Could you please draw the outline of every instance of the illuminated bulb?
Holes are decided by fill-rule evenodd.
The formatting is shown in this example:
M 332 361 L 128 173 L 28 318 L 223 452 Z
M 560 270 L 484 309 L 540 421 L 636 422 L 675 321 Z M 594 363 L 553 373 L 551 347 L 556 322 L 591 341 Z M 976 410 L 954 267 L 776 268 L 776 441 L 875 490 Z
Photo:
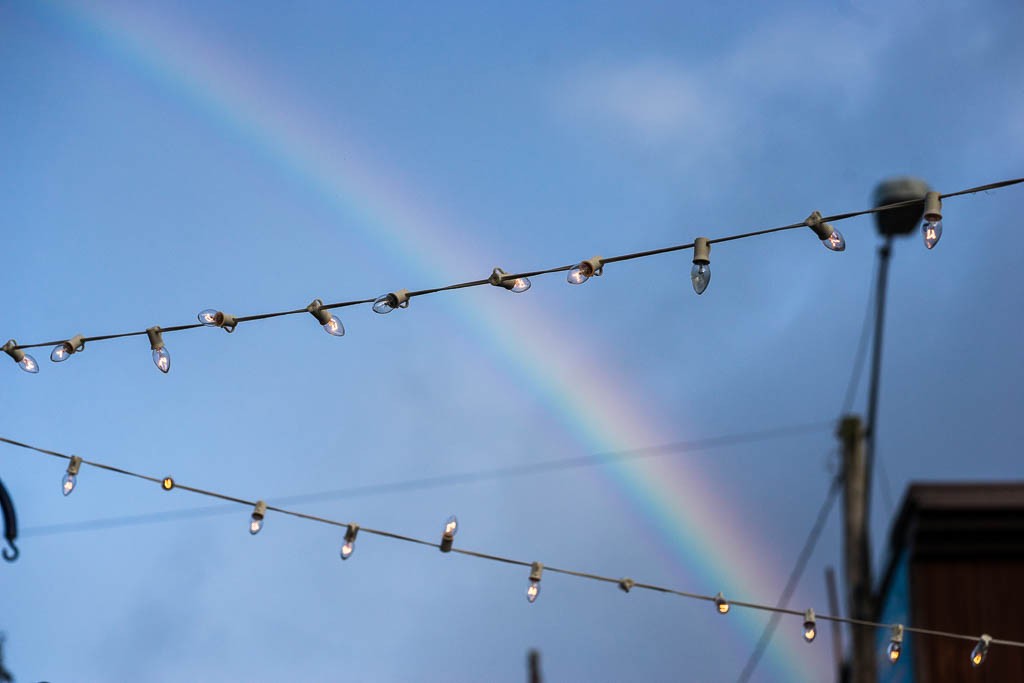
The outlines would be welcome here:
M 710 258 L 710 245 L 706 237 L 698 237 L 694 243 L 694 248 L 693 265 L 691 269 L 691 281 L 694 291 L 699 295 L 705 291 L 711 279 Z
M 832 251 L 841 252 L 845 250 L 846 245 L 844 237 L 838 229 L 833 228 L 831 235 L 827 239 L 823 240 L 823 244 Z
M 77 476 L 66 472 L 62 480 L 62 491 L 64 496 L 69 495 L 74 489 L 77 482 Z
M 316 299 L 308 305 L 306 309 L 321 325 L 326 333 L 339 337 L 344 336 L 345 330 L 343 325 L 340 320 L 329 311 L 323 308 L 323 303 L 321 299 Z
M 531 287 L 531 283 L 529 279 L 524 277 L 511 278 L 503 269 L 495 267 L 491 275 L 488 280 L 490 284 L 504 288 L 514 293 L 521 293 L 526 291 Z
M 601 275 L 603 270 L 603 262 L 600 256 L 596 256 L 581 262 L 568 271 L 567 282 L 574 285 L 581 284 L 586 281 L 591 277 Z
M 161 483 L 163 490 L 168 491 L 172 490 L 175 484 L 173 478 L 169 477 L 164 477 Z
M 50 355 L 51 362 L 62 362 L 68 358 L 74 352 L 68 342 L 62 342 L 53 348 Z
M 354 524 L 349 524 L 347 527 L 345 537 L 345 541 L 340 551 L 340 556 L 342 560 L 347 560 L 352 554 L 354 550 L 354 541 L 359 529 L 358 525 Z
M 986 657 L 992 638 L 988 634 L 983 634 L 971 653 L 971 660 L 972 666 L 977 667 L 983 663 Z
M 529 580 L 530 582 L 526 594 L 528 602 L 532 604 L 536 601 L 540 591 L 540 585 L 543 569 L 543 565 L 539 562 L 532 562 Z
M 804 224 L 811 228 L 827 249 L 839 252 L 844 251 L 846 246 L 845 240 L 839 230 L 834 228 L 831 224 L 823 221 L 823 218 L 819 211 L 815 211 L 805 220 Z
M 250 534 L 255 535 L 259 533 L 263 527 L 264 519 L 267 507 L 265 501 L 259 500 L 254 507 L 249 526 L 249 530 Z
M 339 337 L 344 336 L 345 332 L 344 326 L 338 318 L 334 315 L 330 315 L 329 321 L 321 327 L 329 334 Z
M 730 609 L 730 605 L 725 599 L 722 593 L 720 592 L 715 596 L 714 601 L 717 609 L 719 613 L 724 615 L 728 613 Z
M 458 521 L 456 515 L 451 515 L 445 522 L 440 549 L 443 552 L 450 552 L 453 544 L 453 540 L 458 530 Z
M 71 456 L 65 473 L 62 479 L 62 492 L 64 496 L 68 496 L 74 489 L 77 482 L 77 475 L 79 471 L 82 460 L 79 456 Z
M 803 636 L 806 642 L 810 643 L 813 642 L 816 636 L 816 621 L 813 609 L 808 609 L 805 613 L 805 620 L 803 626 Z
M 891 664 L 895 664 L 899 659 L 901 654 L 904 629 L 902 625 L 898 624 L 893 627 L 891 639 L 887 648 L 887 656 Z
M 222 311 L 218 311 L 213 309 L 205 309 L 198 314 L 197 318 L 199 322 L 205 326 L 215 327 L 219 327 L 230 333 L 234 331 L 237 325 L 237 321 L 235 317 Z
M 512 285 L 509 289 L 514 293 L 521 293 L 526 291 L 531 288 L 531 283 L 529 279 L 520 277 L 512 281 Z
M 39 367 L 32 355 L 24 354 L 23 358 L 18 362 L 18 366 L 23 370 L 30 373 L 35 374 L 39 372 Z
M 39 369 L 38 364 L 33 357 L 27 354 L 22 350 L 16 348 L 17 344 L 15 340 L 11 339 L 3 345 L 0 349 L 12 358 L 22 370 L 33 374 L 38 373 Z
M 218 311 L 211 309 L 205 309 L 197 315 L 199 322 L 206 326 L 220 326 L 217 321 L 219 313 Z
M 942 235 L 942 225 L 941 202 L 939 193 L 935 192 L 928 192 L 925 197 L 924 218 L 922 225 L 922 234 L 926 248 L 930 250 L 935 247 Z

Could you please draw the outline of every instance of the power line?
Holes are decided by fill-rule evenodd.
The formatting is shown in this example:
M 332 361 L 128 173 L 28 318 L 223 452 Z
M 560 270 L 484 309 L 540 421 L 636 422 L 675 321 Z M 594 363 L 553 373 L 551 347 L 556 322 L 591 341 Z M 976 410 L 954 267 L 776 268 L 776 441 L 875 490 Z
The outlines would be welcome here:
M 776 606 L 780 608 L 787 607 L 822 532 L 840 488 L 841 478 L 835 477 L 800 553 Z M 773 637 L 782 615 L 780 612 L 774 612 L 770 618 L 764 629 L 758 642 L 737 679 L 737 683 L 745 683 L 749 680 Z
M 266 504 L 261 501 L 252 501 L 217 492 L 179 484 L 168 478 L 161 479 L 73 456 L 0 437 L 3 442 L 36 452 L 94 467 L 146 481 L 160 483 L 165 490 L 176 488 L 254 508 L 253 515 L 254 525 L 258 520 L 260 524 L 251 528 L 252 533 L 259 532 L 264 513 L 269 511 L 346 529 L 350 534 L 353 530 L 419 545 L 438 548 L 445 551 L 500 563 L 529 568 L 532 582 L 534 575 L 539 582 L 540 570 L 615 585 L 627 592 L 635 588 L 713 603 L 721 614 L 727 612 L 732 606 L 784 615 L 806 617 L 807 613 L 771 605 L 744 601 L 726 601 L 721 593 L 713 596 L 639 582 L 627 577 L 612 577 L 586 572 L 544 565 L 452 546 L 453 529 L 446 532 L 441 544 L 384 530 L 374 529 Z M 973 642 L 979 640 L 977 636 L 895 624 L 890 624 L 823 614 L 818 614 L 817 619 L 864 627 L 889 629 L 901 633 L 906 632 Z M 985 645 L 1000 645 L 1024 649 L 1024 642 L 990 638 Z
M 469 281 L 433 288 L 414 291 L 400 290 L 378 298 L 367 298 L 324 304 L 318 300 L 303 308 L 238 317 L 224 316 L 231 319 L 231 325 L 209 322 L 232 331 L 237 324 L 312 312 L 320 321 L 322 312 L 342 308 L 379 302 L 389 297 L 395 297 L 393 308 L 406 306 L 411 298 L 460 289 L 490 285 L 497 285 L 510 288 L 510 283 L 521 279 L 571 270 L 582 264 L 574 264 L 511 274 L 495 271 L 490 278 Z M 707 245 L 717 244 L 832 222 L 836 222 L 860 216 L 884 212 L 921 204 L 922 199 L 904 201 L 862 210 L 822 217 L 816 213 L 804 221 L 706 240 Z M 84 344 L 149 334 L 154 351 L 158 350 L 151 332 L 155 330 L 159 340 L 161 334 L 197 329 L 209 325 L 202 323 L 164 327 L 156 326 L 146 330 L 90 336 L 73 337 L 78 343 L 71 345 L 67 354 L 75 353 Z M 694 242 L 604 258 L 597 258 L 599 269 L 608 264 L 644 258 L 694 248 Z M 1016 178 L 978 186 L 939 196 L 947 198 L 987 191 L 1024 183 L 1024 178 Z M 10 342 L 3 349 L 13 356 L 24 349 L 67 345 L 69 340 L 61 340 L 21 344 Z M 33 363 L 30 372 L 38 371 L 38 366 Z
M 323 502 L 324 501 L 427 489 L 512 477 L 529 476 L 549 472 L 604 465 L 703 450 L 732 445 L 751 443 L 812 433 L 834 426 L 832 421 L 817 422 L 689 441 L 679 441 L 651 447 L 606 452 L 542 462 L 384 483 L 363 485 L 272 499 L 283 505 Z M 49 535 L 164 522 L 182 519 L 202 518 L 234 512 L 235 507 L 227 505 L 218 505 L 165 512 L 95 519 L 26 528 L 22 530 L 22 537 Z M 11 440 L 0 437 L 0 441 L 11 444 Z

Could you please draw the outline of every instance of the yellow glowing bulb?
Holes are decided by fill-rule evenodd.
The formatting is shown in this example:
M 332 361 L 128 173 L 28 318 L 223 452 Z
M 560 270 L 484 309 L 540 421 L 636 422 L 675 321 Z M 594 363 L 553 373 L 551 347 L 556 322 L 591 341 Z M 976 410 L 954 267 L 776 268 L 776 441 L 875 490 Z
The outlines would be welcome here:
M 169 491 L 173 489 L 175 484 L 174 485 L 174 480 L 170 477 L 164 477 L 161 483 L 163 490 Z

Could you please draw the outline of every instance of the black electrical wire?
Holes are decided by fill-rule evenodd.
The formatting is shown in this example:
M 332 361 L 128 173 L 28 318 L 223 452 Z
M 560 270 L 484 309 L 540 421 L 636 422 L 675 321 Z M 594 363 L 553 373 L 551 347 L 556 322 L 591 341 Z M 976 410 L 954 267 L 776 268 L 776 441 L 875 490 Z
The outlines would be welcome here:
M 822 217 L 822 222 L 836 222 L 860 216 L 894 210 L 922 203 L 924 199 L 915 199 L 885 205 L 868 209 Z M 603 264 L 632 260 L 694 248 L 693 242 L 678 245 L 621 255 L 602 259 Z M 807 226 L 806 221 L 757 230 L 708 240 L 708 244 L 717 244 L 799 228 Z M 471 287 L 476 287 L 491 284 L 488 278 L 409 292 L 410 298 Z M 996 182 L 942 195 L 941 199 L 997 189 L 1023 183 L 1024 177 Z M 307 307 L 289 310 L 236 317 L 237 324 L 273 318 L 308 313 Z M 575 265 L 566 265 L 557 267 L 505 275 L 506 280 L 543 275 L 570 270 Z M 146 330 L 84 337 L 83 342 L 87 343 L 146 335 Z M 375 297 L 321 305 L 326 310 L 373 303 Z M 12 349 L 27 349 L 58 345 L 67 340 L 50 341 L 15 345 Z M 163 333 L 168 333 L 196 329 L 205 326 L 197 323 L 160 328 Z
M 717 597 L 678 590 L 658 585 L 635 582 L 631 579 L 612 577 L 545 565 L 545 571 L 621 586 L 627 583 L 632 588 L 670 594 L 686 598 L 710 602 L 715 602 Z M 461 548 L 450 548 L 453 553 L 516 566 L 529 567 L 533 563 L 497 555 Z M 360 526 L 360 532 L 424 546 L 441 548 L 441 544 L 392 532 Z M 283 508 L 267 506 L 265 510 L 346 529 L 351 524 Z M 732 606 L 786 615 L 803 616 L 803 612 L 755 602 L 731 600 Z M 969 641 L 977 640 L 976 636 L 903 625 L 904 632 Z M 190 486 L 175 484 L 175 487 L 202 495 L 235 502 L 247 506 L 255 506 L 256 502 Z M 820 614 L 817 619 L 875 628 L 891 629 L 896 625 Z M 82 459 L 81 464 L 90 466 L 148 481 L 162 483 L 161 479 Z M 47 455 L 70 460 L 73 456 L 2 438 L 3 442 Z M 993 638 L 990 644 L 1024 648 L 1024 642 L 1013 641 Z

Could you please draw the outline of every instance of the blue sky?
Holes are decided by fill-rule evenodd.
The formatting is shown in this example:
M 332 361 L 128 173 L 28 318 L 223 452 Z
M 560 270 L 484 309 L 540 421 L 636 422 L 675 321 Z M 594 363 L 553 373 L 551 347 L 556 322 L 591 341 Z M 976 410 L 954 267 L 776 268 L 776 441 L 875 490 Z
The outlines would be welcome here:
M 1024 148 L 1018 3 L 724 3 L 702 8 L 667 3 L 379 5 L 182 3 L 94 3 L 0 5 L 0 199 L 5 223 L 3 335 L 26 343 L 186 323 L 208 306 L 242 315 L 485 277 L 494 266 L 529 269 L 734 233 L 867 206 L 876 182 L 891 175 L 916 174 L 943 192 L 1019 175 Z M 213 329 L 167 335 L 171 373 L 157 373 L 143 338 L 96 343 L 58 367 L 40 348 L 38 376 L 4 366 L 2 435 L 246 498 L 276 497 L 486 469 L 832 419 L 838 414 L 860 334 L 878 239 L 869 218 L 841 223 L 848 251 L 829 254 L 807 230 L 719 245 L 712 249 L 713 283 L 699 299 L 690 289 L 686 253 L 622 264 L 576 289 L 558 275 L 537 278 L 527 294 L 468 290 L 414 300 L 411 308 L 381 318 L 364 306 L 339 312 L 349 334 L 331 339 L 306 315 L 241 326 L 231 337 Z M 188 680 L 519 681 L 531 646 L 541 649 L 547 680 L 733 680 L 754 645 L 762 616 L 714 614 L 710 606 L 547 575 L 537 604 L 526 603 L 527 572 L 364 535 L 343 565 L 338 530 L 270 514 L 259 537 L 245 533 L 248 513 L 44 535 L 39 527 L 204 506 L 208 500 L 85 468 L 73 496 L 60 497 L 61 463 L 4 447 L 0 472 L 19 509 L 22 555 L 0 582 L 0 628 L 8 633 L 4 663 L 21 680 Z M 630 468 L 577 470 L 300 505 L 303 511 L 433 539 L 449 513 L 459 514 L 465 547 L 692 590 L 774 603 L 828 485 L 834 439 L 826 428 L 803 436 L 673 456 L 679 481 L 699 482 L 700 495 L 674 504 L 693 519 L 671 519 L 655 501 L 690 489 L 627 484 Z M 898 242 L 893 259 L 878 448 L 894 505 L 908 481 L 1021 479 L 1013 425 L 1023 403 L 1018 278 L 1023 246 L 1012 237 L 1021 190 L 1012 189 L 947 201 L 943 241 L 928 253 L 917 236 Z M 831 672 L 829 642 L 799 643 L 799 623 L 784 622 L 754 681 L 827 680 Z M 833 517 L 793 603 L 825 612 L 823 567 L 839 565 L 838 525 Z M 878 489 L 872 525 L 879 559 L 892 509 Z

